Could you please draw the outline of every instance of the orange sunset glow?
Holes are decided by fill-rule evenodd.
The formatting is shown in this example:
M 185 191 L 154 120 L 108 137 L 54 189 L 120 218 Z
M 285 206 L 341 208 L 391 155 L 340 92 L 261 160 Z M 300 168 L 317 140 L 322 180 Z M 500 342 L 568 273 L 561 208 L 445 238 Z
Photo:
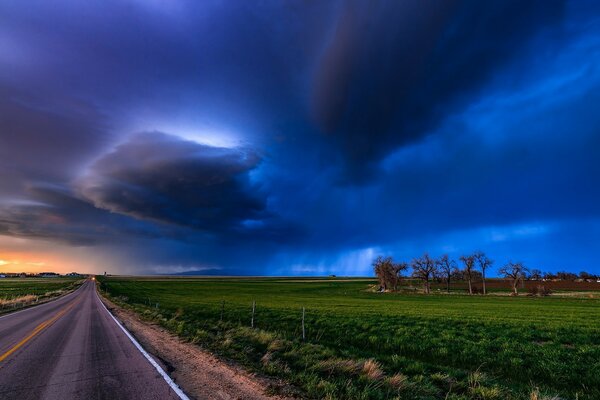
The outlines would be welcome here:
M 55 267 L 53 264 L 38 258 L 29 258 L 25 255 L 17 254 L 19 255 L 6 254 L 0 253 L 0 272 L 42 272 Z
M 23 272 L 27 273 L 54 272 L 62 274 L 72 272 L 103 272 L 101 265 L 105 264 L 101 261 L 107 259 L 105 256 L 97 260 L 94 256 L 89 254 L 89 248 L 83 247 L 71 247 L 46 241 L 40 241 L 33 243 L 29 240 L 21 238 L 0 237 L 0 273 L 19 273 Z M 87 260 L 83 265 L 82 260 Z
M 0 252 L 0 272 L 5 273 L 30 273 L 49 272 L 66 273 L 81 270 L 81 265 L 74 262 L 70 259 L 57 254 L 41 254 L 21 252 Z

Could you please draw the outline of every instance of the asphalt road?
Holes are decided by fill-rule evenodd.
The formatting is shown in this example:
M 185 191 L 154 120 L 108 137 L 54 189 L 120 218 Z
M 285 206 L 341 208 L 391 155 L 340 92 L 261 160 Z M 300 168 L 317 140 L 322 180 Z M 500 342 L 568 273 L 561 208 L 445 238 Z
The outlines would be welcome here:
M 94 281 L 87 281 L 80 289 L 60 299 L 15 313 L 0 317 L 0 399 L 61 399 L 176 399 L 180 398 L 160 372 L 139 350 L 104 307 L 97 295 Z

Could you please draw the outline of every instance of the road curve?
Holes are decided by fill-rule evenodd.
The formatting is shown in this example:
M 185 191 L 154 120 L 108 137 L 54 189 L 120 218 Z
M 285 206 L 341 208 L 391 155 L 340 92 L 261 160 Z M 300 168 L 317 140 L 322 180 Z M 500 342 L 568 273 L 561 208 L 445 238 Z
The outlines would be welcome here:
M 0 317 L 0 399 L 32 399 L 176 399 L 180 398 L 159 372 L 145 357 L 129 338 L 104 307 L 96 293 L 95 283 L 89 279 L 76 291 L 57 300 L 15 313 Z

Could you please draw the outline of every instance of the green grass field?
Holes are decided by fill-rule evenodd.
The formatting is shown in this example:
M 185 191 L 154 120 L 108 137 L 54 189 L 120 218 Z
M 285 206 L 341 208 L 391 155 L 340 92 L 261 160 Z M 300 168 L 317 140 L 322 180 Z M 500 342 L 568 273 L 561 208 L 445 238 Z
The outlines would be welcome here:
M 13 298 L 25 295 L 44 295 L 45 293 L 63 289 L 82 279 L 78 278 L 4 278 L 0 280 L 0 298 Z
M 8 311 L 12 309 L 25 306 L 49 298 L 57 296 L 78 286 L 82 282 L 82 278 L 64 278 L 4 278 L 0 279 L 0 313 Z
M 130 278 L 100 278 L 101 288 L 122 304 L 127 304 L 148 319 L 155 320 L 181 336 L 265 374 L 282 378 L 300 388 L 303 397 L 338 399 L 529 399 L 539 390 L 539 399 L 556 395 L 566 399 L 600 399 L 600 298 L 534 298 L 530 297 L 399 294 L 379 294 L 369 290 L 374 280 L 258 279 Z M 306 341 L 301 340 L 302 307 L 306 308 Z M 255 328 L 250 328 L 252 301 L 256 301 Z

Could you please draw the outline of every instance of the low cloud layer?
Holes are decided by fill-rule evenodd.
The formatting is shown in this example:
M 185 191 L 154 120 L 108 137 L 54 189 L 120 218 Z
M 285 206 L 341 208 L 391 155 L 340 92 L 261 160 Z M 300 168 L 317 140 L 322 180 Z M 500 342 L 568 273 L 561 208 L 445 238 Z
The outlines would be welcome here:
M 91 204 L 74 196 L 70 188 L 55 186 L 34 186 L 25 190 L 29 200 L 12 202 L 0 206 L 0 234 L 20 238 L 62 242 L 76 246 L 84 246 L 119 242 L 119 238 L 136 237 L 152 238 L 169 237 L 168 231 L 149 225 L 136 222 L 96 208 Z

